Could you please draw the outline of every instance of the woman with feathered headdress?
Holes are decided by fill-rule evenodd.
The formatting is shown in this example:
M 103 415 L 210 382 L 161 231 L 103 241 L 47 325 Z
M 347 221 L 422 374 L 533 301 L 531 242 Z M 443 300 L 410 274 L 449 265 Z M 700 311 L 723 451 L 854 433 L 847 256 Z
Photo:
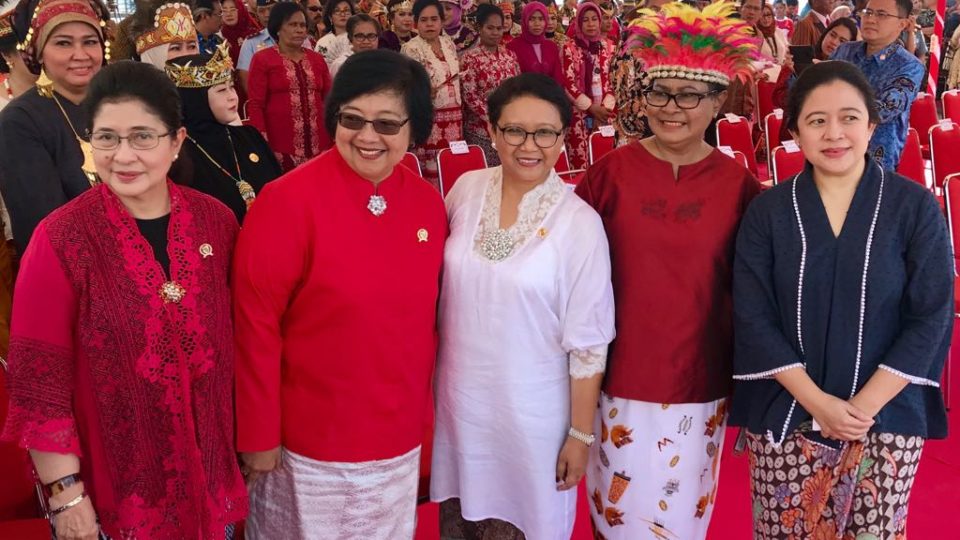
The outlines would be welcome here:
M 640 61 L 646 73 L 643 95 L 652 136 L 616 149 L 592 165 L 576 191 L 601 215 L 610 243 L 617 326 L 595 425 L 597 436 L 586 475 L 592 520 L 598 535 L 610 540 L 649 537 L 651 529 L 662 538 L 704 539 L 715 499 L 732 369 L 732 333 L 731 276 L 735 233 L 747 204 L 760 190 L 750 171 L 703 141 L 705 130 L 721 108 L 730 81 L 748 75 L 757 56 L 757 42 L 746 23 L 730 17 L 735 8 L 729 3 L 712 4 L 701 11 L 680 3 L 670 3 L 657 13 L 647 10 L 629 27 L 628 48 Z

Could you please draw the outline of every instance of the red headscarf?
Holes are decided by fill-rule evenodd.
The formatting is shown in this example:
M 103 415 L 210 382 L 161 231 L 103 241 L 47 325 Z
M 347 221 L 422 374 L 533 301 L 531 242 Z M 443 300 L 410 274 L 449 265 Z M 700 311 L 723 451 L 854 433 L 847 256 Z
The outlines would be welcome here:
M 534 1 L 529 3 L 523 8 L 521 21 L 522 29 L 520 38 L 531 44 L 539 44 L 545 39 L 546 23 L 549 16 L 548 11 L 545 5 L 538 1 Z M 544 20 L 544 31 L 539 35 L 534 35 L 529 32 L 529 21 L 532 15 L 539 12 Z
M 221 30 L 222 35 L 229 44 L 229 52 L 235 66 L 237 65 L 241 46 L 243 40 L 261 31 L 262 27 L 257 20 L 252 17 L 248 11 L 244 0 L 234 0 L 238 13 L 238 20 L 236 24 L 232 25 L 223 24 Z
M 591 2 L 583 2 L 578 7 L 574 24 L 575 28 L 574 33 L 574 39 L 577 45 L 586 53 L 584 57 L 583 90 L 588 93 L 592 87 L 594 66 L 602 46 L 602 36 L 599 32 L 595 37 L 589 37 L 583 34 L 581 27 L 583 18 L 588 11 L 594 11 L 600 20 L 602 17 L 602 13 L 599 7 L 595 4 Z

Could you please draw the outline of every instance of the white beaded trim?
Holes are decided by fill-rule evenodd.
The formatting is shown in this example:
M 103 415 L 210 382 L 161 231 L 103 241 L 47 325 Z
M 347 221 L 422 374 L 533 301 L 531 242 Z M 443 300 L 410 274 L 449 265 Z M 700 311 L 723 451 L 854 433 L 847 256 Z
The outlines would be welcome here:
M 865 317 L 866 299 L 866 285 L 872 242 L 882 200 L 882 195 L 885 177 L 884 170 L 880 168 L 880 184 L 877 203 L 873 215 L 866 244 L 864 266 L 861 284 L 861 292 L 855 368 L 850 398 L 855 395 L 859 380 L 859 374 L 862 355 L 862 341 Z M 805 353 L 802 337 L 802 302 L 803 278 L 805 267 L 807 247 L 805 232 L 799 210 L 796 192 L 797 181 L 799 173 L 792 178 L 792 201 L 801 239 L 801 257 L 798 281 L 797 308 L 797 337 L 802 358 Z M 768 430 L 766 435 L 769 442 L 776 447 L 780 447 L 786 438 L 788 427 L 797 403 L 796 399 L 793 399 L 782 429 L 779 439 L 775 438 L 772 430 Z
M 763 372 L 741 375 L 734 375 L 732 379 L 736 380 L 749 381 L 773 378 L 773 376 L 784 371 L 798 367 L 805 367 L 802 363 L 798 362 Z
M 913 376 L 902 372 L 886 365 L 882 364 L 877 367 L 907 380 L 911 383 L 914 384 L 939 388 L 941 383 L 929 379 Z

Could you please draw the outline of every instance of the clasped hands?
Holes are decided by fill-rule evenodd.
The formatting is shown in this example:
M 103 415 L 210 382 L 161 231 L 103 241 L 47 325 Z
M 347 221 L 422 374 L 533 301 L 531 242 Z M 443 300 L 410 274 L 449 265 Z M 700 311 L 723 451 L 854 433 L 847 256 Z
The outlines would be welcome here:
M 823 392 L 815 402 L 809 411 L 821 428 L 821 434 L 826 438 L 844 441 L 854 441 L 864 439 L 875 422 L 874 417 L 879 411 L 872 406 L 859 394 L 848 400 L 844 400 Z

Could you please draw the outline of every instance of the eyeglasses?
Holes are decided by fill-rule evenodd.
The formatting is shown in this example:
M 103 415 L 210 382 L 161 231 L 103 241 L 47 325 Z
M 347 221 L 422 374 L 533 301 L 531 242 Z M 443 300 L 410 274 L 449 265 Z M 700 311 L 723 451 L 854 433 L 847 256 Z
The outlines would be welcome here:
M 375 33 L 358 33 L 353 35 L 353 40 L 358 41 L 365 41 L 369 42 L 376 41 L 379 36 Z
M 646 90 L 642 92 L 647 104 L 656 107 L 666 107 L 672 99 L 679 109 L 689 110 L 697 108 L 702 100 L 707 97 L 718 93 L 714 91 L 703 93 L 684 92 L 675 94 L 654 90 Z
M 533 140 L 536 146 L 542 149 L 546 149 L 555 146 L 563 132 L 545 128 L 542 128 L 532 132 L 529 132 L 519 127 L 513 126 L 504 127 L 497 125 L 503 135 L 504 141 L 513 146 L 520 146 L 524 144 L 529 136 L 533 136 Z
M 409 118 L 402 121 L 385 119 L 368 120 L 359 115 L 342 112 L 338 114 L 338 121 L 339 125 L 347 129 L 357 131 L 362 130 L 367 123 L 372 124 L 373 130 L 377 133 L 383 135 L 394 135 L 398 134 L 403 126 L 409 122 Z
M 861 14 L 863 18 L 872 18 L 876 17 L 880 20 L 886 20 L 890 18 L 903 19 L 907 17 L 902 17 L 898 15 L 885 12 L 886 11 L 877 11 L 868 8 L 861 10 Z
M 132 131 L 128 136 L 121 136 L 114 132 L 108 131 L 102 131 L 94 132 L 90 137 L 90 143 L 93 148 L 100 150 L 113 150 L 118 149 L 123 140 L 127 140 L 130 147 L 135 150 L 152 150 L 158 146 L 162 137 L 172 135 L 176 131 L 171 131 L 164 133 L 157 133 L 152 131 L 142 130 Z

